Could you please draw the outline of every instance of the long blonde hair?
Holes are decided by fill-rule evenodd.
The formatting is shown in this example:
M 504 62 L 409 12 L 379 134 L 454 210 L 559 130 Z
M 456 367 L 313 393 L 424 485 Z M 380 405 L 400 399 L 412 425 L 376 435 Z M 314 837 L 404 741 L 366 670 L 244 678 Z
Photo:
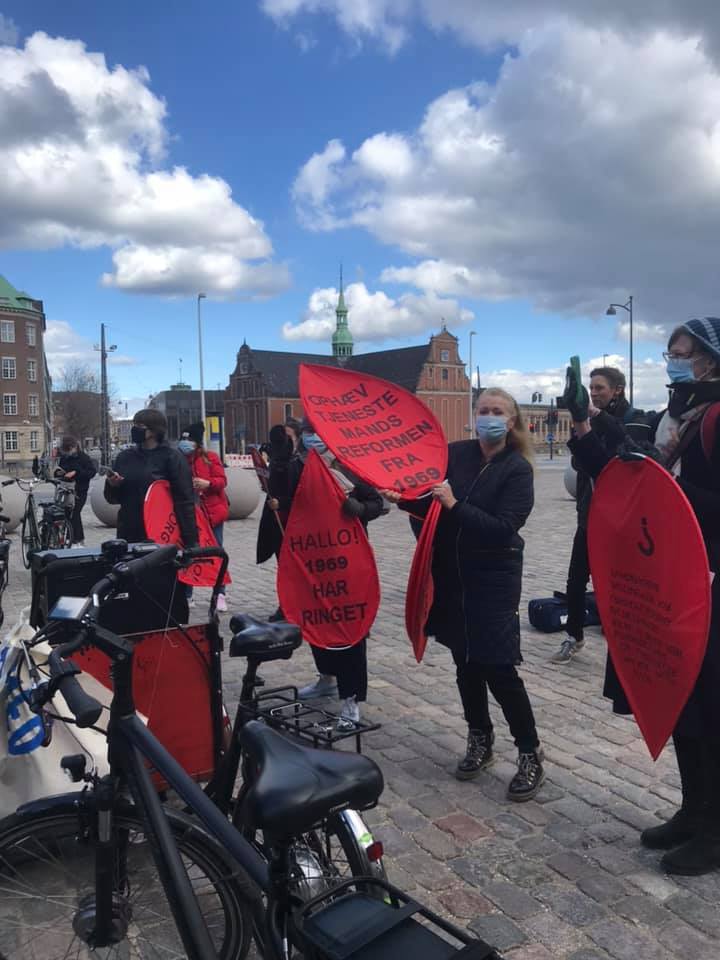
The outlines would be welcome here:
M 507 401 L 512 410 L 512 415 L 515 419 L 515 423 L 508 433 L 507 445 L 526 459 L 534 467 L 534 457 L 532 441 L 524 417 L 516 400 L 508 391 L 498 387 L 490 387 L 483 390 L 476 402 L 476 407 L 482 398 L 490 396 L 498 396 Z

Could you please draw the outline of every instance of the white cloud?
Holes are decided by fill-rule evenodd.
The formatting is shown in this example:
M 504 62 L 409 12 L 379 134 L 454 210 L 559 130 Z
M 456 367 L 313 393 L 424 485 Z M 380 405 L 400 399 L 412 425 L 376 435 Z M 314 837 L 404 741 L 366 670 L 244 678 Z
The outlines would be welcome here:
M 100 361 L 100 353 L 94 349 L 94 343 L 79 333 L 67 321 L 49 320 L 44 337 L 44 344 L 50 375 L 56 380 L 68 365 L 79 363 L 97 370 L 99 377 Z M 132 356 L 112 352 L 108 358 L 108 366 L 130 366 L 139 362 Z
M 439 328 L 444 319 L 451 328 L 469 323 L 475 315 L 460 307 L 456 300 L 439 298 L 432 294 L 425 295 L 405 294 L 394 300 L 381 290 L 370 292 L 363 282 L 349 284 L 345 291 L 345 300 L 349 311 L 348 322 L 355 341 L 374 341 L 405 338 Z M 310 296 L 303 320 L 296 324 L 286 323 L 283 327 L 283 336 L 288 340 L 323 340 L 329 342 L 336 325 L 335 311 L 338 300 L 338 291 L 334 288 L 316 289 Z
M 460 42 L 485 49 L 518 44 L 530 31 L 541 30 L 550 23 L 572 23 L 602 30 L 609 29 L 633 38 L 662 30 L 668 30 L 690 37 L 701 37 L 708 48 L 717 53 L 720 39 L 720 9 L 715 0 L 613 0 L 455 0 L 261 0 L 261 7 L 283 27 L 299 16 L 322 14 L 334 18 L 342 30 L 357 44 L 374 38 L 392 54 L 411 39 L 413 26 L 420 23 L 438 32 L 450 30 Z
M 371 178 L 388 181 L 406 179 L 413 171 L 413 155 L 410 146 L 402 136 L 380 133 L 364 141 L 362 145 L 353 155 L 353 161 L 358 167 L 361 173 Z
M 525 372 L 515 369 L 480 370 L 480 384 L 485 387 L 496 386 L 507 390 L 520 402 L 529 404 L 533 393 L 539 392 L 546 404 L 563 393 L 565 381 L 565 366 Z M 667 405 L 667 395 L 665 366 L 663 362 L 649 358 L 634 362 L 634 402 L 636 409 L 661 410 Z M 582 365 L 583 378 L 587 387 L 591 370 L 605 365 L 617 367 L 627 374 L 627 359 L 618 353 L 592 358 Z
M 89 52 L 81 42 L 35 33 L 22 48 L 0 45 L 0 210 L 0 247 L 44 249 L 66 245 L 113 248 L 115 269 L 102 280 L 129 292 L 160 293 L 169 296 L 187 294 L 188 264 L 198 264 L 191 271 L 209 295 L 268 295 L 288 286 L 287 268 L 271 262 L 272 246 L 261 222 L 234 201 L 228 183 L 208 174 L 194 175 L 184 168 L 162 166 L 168 137 L 165 103 L 150 90 L 148 71 L 107 65 L 103 54 Z
M 295 197 L 304 220 L 318 229 L 357 226 L 420 262 L 384 271 L 383 282 L 408 282 L 437 295 L 528 299 L 537 309 L 601 318 L 609 301 L 622 302 L 632 293 L 644 322 L 643 338 L 652 339 L 689 316 L 715 313 L 720 290 L 716 253 L 720 216 L 720 72 L 695 40 L 660 32 L 637 37 L 558 21 L 522 35 L 516 53 L 506 56 L 495 84 L 479 83 L 445 93 L 430 104 L 419 127 L 401 134 L 376 134 L 350 151 L 338 140 L 332 140 L 332 173 L 315 192 L 305 186 L 305 167 L 296 181 Z M 367 161 L 377 144 L 403 143 L 402 177 L 378 162 L 369 174 Z
M 0 13 L 0 46 L 5 44 L 13 46 L 18 42 L 19 36 L 19 32 L 17 27 L 13 20 Z
M 651 342 L 665 345 L 668 339 L 668 330 L 661 324 L 650 324 L 643 321 L 638 321 L 633 319 L 633 338 L 634 342 L 646 343 Z M 629 320 L 625 320 L 617 322 L 616 329 L 616 335 L 617 339 L 627 343 L 629 337 L 630 327 Z

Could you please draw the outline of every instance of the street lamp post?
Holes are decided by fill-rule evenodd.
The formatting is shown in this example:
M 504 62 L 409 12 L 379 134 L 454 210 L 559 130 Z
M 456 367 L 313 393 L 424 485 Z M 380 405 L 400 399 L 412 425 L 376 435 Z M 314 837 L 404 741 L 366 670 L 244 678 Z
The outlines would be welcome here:
M 468 364 L 469 368 L 469 424 L 468 428 L 470 436 L 472 437 L 474 432 L 473 425 L 473 395 L 472 372 L 472 338 L 476 335 L 476 331 L 469 331 L 469 360 Z
M 197 313 L 198 335 L 199 368 L 200 390 L 201 420 L 204 428 L 206 419 L 206 414 L 204 384 L 202 337 L 201 304 L 201 300 L 206 298 L 206 293 L 198 293 L 197 298 Z
M 632 408 L 634 399 L 633 348 L 633 296 L 630 295 L 626 304 L 611 303 L 606 311 L 606 315 L 611 316 L 616 316 L 616 308 L 620 308 L 626 310 L 629 315 L 629 376 L 628 380 L 629 392 L 629 402 Z

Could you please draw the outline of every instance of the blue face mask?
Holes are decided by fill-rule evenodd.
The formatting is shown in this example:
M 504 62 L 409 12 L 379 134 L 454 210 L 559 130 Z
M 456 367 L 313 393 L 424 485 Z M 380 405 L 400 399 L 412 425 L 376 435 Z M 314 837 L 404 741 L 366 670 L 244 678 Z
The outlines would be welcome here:
M 196 447 L 195 443 L 189 440 L 180 440 L 178 443 L 178 449 L 184 454 L 189 454 L 194 452 Z
M 315 433 L 310 433 L 302 432 L 302 442 L 304 447 L 308 450 L 314 449 L 317 453 L 322 453 L 327 450 L 327 446 L 319 436 Z
M 493 415 L 478 415 L 475 422 L 476 432 L 479 439 L 491 443 L 496 443 L 503 439 L 507 433 L 507 424 L 504 418 Z
M 694 371 L 694 360 L 687 358 L 672 358 L 667 361 L 667 375 L 672 383 L 689 382 L 695 380 Z

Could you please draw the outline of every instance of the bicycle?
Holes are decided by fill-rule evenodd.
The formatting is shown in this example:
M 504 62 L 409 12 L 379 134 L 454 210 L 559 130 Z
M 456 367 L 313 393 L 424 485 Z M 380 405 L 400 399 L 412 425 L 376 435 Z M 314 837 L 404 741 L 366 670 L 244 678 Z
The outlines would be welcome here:
M 31 554 L 41 549 L 58 549 L 67 548 L 72 545 L 72 527 L 68 518 L 68 504 L 73 493 L 71 486 L 59 480 L 50 479 L 42 480 L 34 477 L 29 479 L 15 478 L 2 481 L 2 486 L 8 486 L 16 483 L 22 491 L 27 494 L 21 529 L 22 557 L 25 568 L 29 570 Z M 36 504 L 34 489 L 40 483 L 52 483 L 56 489 L 53 501 L 45 501 Z M 42 510 L 42 517 L 39 525 L 37 518 L 38 505 Z
M 10 541 L 7 536 L 5 526 L 10 522 L 10 518 L 0 513 L 0 626 L 3 626 L 5 614 L 2 605 L 2 598 L 9 581 L 9 561 Z
M 77 682 L 78 669 L 68 658 L 82 649 L 98 648 L 112 660 L 113 693 L 107 732 L 110 774 L 85 773 L 85 756 L 67 757 L 61 762 L 76 782 L 85 781 L 84 791 L 30 803 L 0 825 L 0 960 L 129 957 L 172 956 L 194 960 L 243 960 L 252 935 L 267 960 L 288 960 L 297 948 L 307 960 L 388 960 L 413 953 L 417 960 L 501 960 L 493 948 L 426 910 L 384 880 L 371 876 L 350 878 L 308 900 L 299 897 L 292 884 L 292 849 L 297 840 L 340 809 L 374 807 L 383 789 L 382 774 L 374 762 L 358 754 L 316 749 L 292 742 L 260 720 L 244 723 L 240 735 L 248 769 L 254 768 L 254 781 L 243 797 L 244 827 L 263 833 L 267 861 L 154 738 L 135 712 L 132 694 L 133 642 L 96 625 L 97 611 L 103 599 L 155 565 L 175 559 L 176 547 L 157 547 L 146 555 L 119 565 L 92 589 L 92 599 L 62 598 L 43 636 L 51 643 L 49 683 L 34 675 L 30 700 L 39 711 L 60 691 L 79 726 L 95 726 L 103 709 Z M 298 628 L 259 624 L 243 639 L 247 651 L 258 646 L 283 658 L 298 645 Z M 163 807 L 152 784 L 148 762 L 179 795 L 196 819 Z M 182 563 L 209 554 L 199 549 L 184 552 Z M 381 889 L 383 896 L 369 896 L 370 888 Z

